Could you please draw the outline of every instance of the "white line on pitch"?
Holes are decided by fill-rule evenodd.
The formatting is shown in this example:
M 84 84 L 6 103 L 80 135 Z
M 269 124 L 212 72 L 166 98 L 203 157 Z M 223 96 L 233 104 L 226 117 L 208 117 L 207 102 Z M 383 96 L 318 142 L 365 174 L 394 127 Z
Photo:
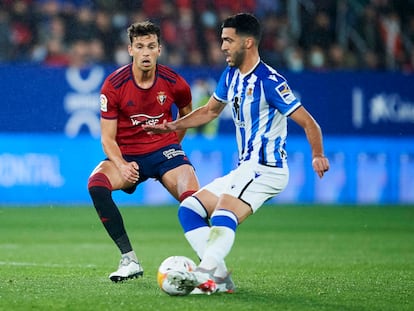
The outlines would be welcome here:
M 61 264 L 43 264 L 39 263 L 21 262 L 14 262 L 0 261 L 0 267 L 1 265 L 6 266 L 26 266 L 45 267 L 53 267 L 60 268 L 64 267 L 73 268 L 94 268 L 97 266 L 92 264 L 85 265 L 81 265 Z

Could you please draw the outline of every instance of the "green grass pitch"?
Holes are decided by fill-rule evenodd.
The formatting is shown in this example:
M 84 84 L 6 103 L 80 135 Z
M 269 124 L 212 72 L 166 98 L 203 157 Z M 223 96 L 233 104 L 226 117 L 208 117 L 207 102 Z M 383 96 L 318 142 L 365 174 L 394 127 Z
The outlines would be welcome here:
M 117 266 L 120 257 L 116 248 L 105 232 L 92 207 L 0 207 L 0 310 L 124 310 L 261 310 L 343 310 L 347 311 L 356 310 L 414 310 L 414 206 L 358 206 L 291 206 L 277 207 L 268 205 L 261 208 L 257 213 L 238 228 L 235 245 L 227 260 L 228 267 L 233 270 L 233 278 L 238 288 L 235 294 L 199 295 L 172 298 L 159 290 L 156 281 L 157 269 L 162 260 L 171 255 L 184 255 L 197 260 L 184 238 L 176 216 L 176 206 L 159 207 L 121 208 L 130 237 L 145 270 L 143 278 L 116 284 L 110 282 L 108 276 Z

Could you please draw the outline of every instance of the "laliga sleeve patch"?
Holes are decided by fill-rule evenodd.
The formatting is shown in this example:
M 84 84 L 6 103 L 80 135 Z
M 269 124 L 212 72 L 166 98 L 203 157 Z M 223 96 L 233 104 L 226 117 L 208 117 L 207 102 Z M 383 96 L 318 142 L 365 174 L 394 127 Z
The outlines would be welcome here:
M 107 105 L 108 101 L 106 96 L 103 94 L 101 94 L 100 97 L 100 107 L 101 111 L 106 112 L 107 112 Z
M 282 83 L 276 87 L 276 90 L 280 96 L 284 101 L 287 104 L 291 104 L 296 98 L 292 91 L 286 82 L 284 82 Z

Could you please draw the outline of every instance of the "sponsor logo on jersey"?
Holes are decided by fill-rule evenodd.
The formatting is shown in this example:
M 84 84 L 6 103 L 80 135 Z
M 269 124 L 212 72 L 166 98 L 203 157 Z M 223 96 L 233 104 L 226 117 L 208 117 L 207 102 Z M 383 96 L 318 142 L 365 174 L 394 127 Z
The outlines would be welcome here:
M 276 87 L 276 90 L 286 104 L 289 104 L 293 102 L 296 98 L 293 93 L 292 91 L 286 82 L 284 82 L 282 83 Z
M 106 96 L 103 94 L 101 94 L 100 97 L 100 107 L 101 111 L 106 112 L 107 112 L 107 105 L 108 101 Z
M 154 125 L 158 124 L 161 117 L 163 117 L 164 114 L 163 113 L 157 116 L 152 116 L 144 114 L 140 114 L 132 115 L 130 117 L 131 123 L 135 126 L 139 126 L 143 124 Z
M 167 95 L 165 95 L 165 92 L 161 92 L 163 91 L 159 92 L 158 91 L 157 100 L 162 106 L 166 101 L 167 97 Z

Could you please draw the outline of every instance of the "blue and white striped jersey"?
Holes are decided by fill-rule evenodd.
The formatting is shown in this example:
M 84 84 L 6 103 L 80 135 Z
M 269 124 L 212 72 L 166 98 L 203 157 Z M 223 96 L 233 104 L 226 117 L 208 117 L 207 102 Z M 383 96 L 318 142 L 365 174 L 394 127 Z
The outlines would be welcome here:
M 294 95 L 285 78 L 279 74 L 276 70 L 259 60 L 257 64 L 251 72 L 242 75 L 236 67 L 227 67 L 223 72 L 213 96 L 218 100 L 231 105 L 233 119 L 235 124 L 239 158 L 239 164 L 243 161 L 253 160 L 261 164 L 269 166 L 282 167 L 286 165 L 287 154 L 284 148 L 287 134 L 287 116 L 302 105 Z

